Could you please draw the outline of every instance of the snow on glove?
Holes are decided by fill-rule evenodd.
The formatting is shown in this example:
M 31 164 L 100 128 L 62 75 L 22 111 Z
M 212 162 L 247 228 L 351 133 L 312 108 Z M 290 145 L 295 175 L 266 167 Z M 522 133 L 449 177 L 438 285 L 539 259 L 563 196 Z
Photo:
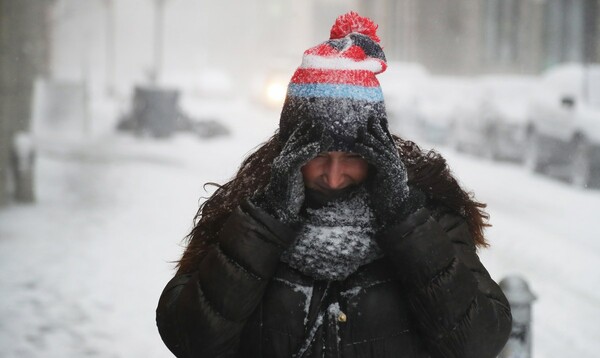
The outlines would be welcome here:
M 399 222 L 424 205 L 425 197 L 421 191 L 408 185 L 408 177 L 406 168 L 401 159 L 392 137 L 382 126 L 381 122 L 376 119 L 369 119 L 367 127 L 360 132 L 354 149 L 359 154 L 375 169 L 375 173 L 371 175 L 367 183 L 371 198 L 372 206 L 378 222 L 382 226 Z
M 299 220 L 299 214 L 305 199 L 305 192 L 303 178 L 301 172 L 301 167 L 331 145 L 332 139 L 325 135 L 323 127 L 309 121 L 304 121 L 292 134 L 284 146 L 280 154 L 274 160 L 272 164 L 270 181 L 264 190 L 256 194 L 252 201 L 258 206 L 283 222 L 289 224 L 296 224 Z

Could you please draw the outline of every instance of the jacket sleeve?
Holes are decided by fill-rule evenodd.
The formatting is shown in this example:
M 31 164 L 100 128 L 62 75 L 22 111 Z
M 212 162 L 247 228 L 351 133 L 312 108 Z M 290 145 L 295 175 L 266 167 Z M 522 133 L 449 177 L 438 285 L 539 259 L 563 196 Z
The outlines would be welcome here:
M 156 314 L 157 325 L 162 339 L 176 357 L 230 357 L 235 356 L 243 327 L 246 321 L 259 304 L 268 281 L 274 273 L 281 254 L 293 238 L 293 231 L 247 201 L 233 212 L 224 225 L 219 237 L 219 243 L 210 249 L 195 272 L 176 276 L 167 284 L 160 298 Z
M 462 217 L 447 212 L 434 219 L 428 209 L 422 208 L 411 215 L 401 223 L 392 227 L 378 235 L 377 242 L 390 259 L 402 284 L 407 289 L 410 308 L 418 330 L 433 357 L 477 358 L 496 357 L 506 342 L 510 333 L 512 320 L 509 305 L 499 286 L 493 281 L 479 259 L 466 222 Z

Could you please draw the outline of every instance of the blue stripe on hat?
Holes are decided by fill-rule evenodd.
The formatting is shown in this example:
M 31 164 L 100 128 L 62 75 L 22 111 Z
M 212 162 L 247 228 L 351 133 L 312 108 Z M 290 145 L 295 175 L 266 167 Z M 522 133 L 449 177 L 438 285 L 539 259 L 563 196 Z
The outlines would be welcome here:
M 297 97 L 315 97 L 338 98 L 346 98 L 371 102 L 381 102 L 384 100 L 382 91 L 380 87 L 368 87 L 343 84 L 324 84 L 320 83 L 304 84 L 289 83 L 287 95 Z

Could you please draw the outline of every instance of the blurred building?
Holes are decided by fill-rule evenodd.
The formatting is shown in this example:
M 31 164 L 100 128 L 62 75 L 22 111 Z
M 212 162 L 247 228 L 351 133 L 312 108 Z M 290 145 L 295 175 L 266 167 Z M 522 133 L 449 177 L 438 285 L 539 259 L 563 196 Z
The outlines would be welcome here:
M 379 21 L 386 52 L 391 59 L 422 63 L 434 73 L 453 74 L 504 73 L 538 73 L 554 64 L 566 62 L 600 62 L 600 19 L 599 0 L 375 0 L 362 4 L 365 12 Z
M 433 73 L 472 74 L 492 72 L 509 73 L 537 73 L 554 64 L 569 61 L 598 61 L 600 57 L 599 29 L 600 23 L 599 0 L 379 0 L 361 1 L 323 0 L 289 1 L 271 0 L 223 1 L 173 0 L 93 0 L 84 2 L 75 0 L 55 0 L 52 32 L 52 74 L 59 78 L 86 78 L 92 87 L 129 90 L 132 83 L 148 81 L 152 76 L 186 78 L 207 69 L 226 69 L 243 82 L 244 76 L 262 69 L 281 59 L 297 65 L 301 51 L 325 39 L 333 21 L 338 15 L 353 9 L 371 17 L 380 25 L 380 35 L 389 59 L 423 63 Z M 156 28 L 159 17 L 163 28 L 157 36 Z M 156 52 L 157 43 L 161 46 L 159 59 Z
M 356 7 L 358 1 L 328 0 L 289 1 L 273 0 L 231 0 L 211 1 L 189 0 L 56 0 L 53 13 L 54 23 L 52 30 L 52 75 L 57 78 L 76 80 L 85 79 L 93 91 L 101 91 L 105 88 L 113 88 L 122 93 L 129 92 L 132 84 L 148 82 L 154 74 L 158 81 L 174 79 L 181 81 L 185 79 L 191 80 L 204 70 L 229 70 L 242 88 L 245 77 L 254 72 L 258 72 L 282 59 L 297 65 L 301 58 L 302 51 L 318 42 L 324 40 L 334 19 L 340 14 Z M 157 34 L 158 18 L 162 27 Z M 156 50 L 157 46 L 161 47 L 158 60 Z

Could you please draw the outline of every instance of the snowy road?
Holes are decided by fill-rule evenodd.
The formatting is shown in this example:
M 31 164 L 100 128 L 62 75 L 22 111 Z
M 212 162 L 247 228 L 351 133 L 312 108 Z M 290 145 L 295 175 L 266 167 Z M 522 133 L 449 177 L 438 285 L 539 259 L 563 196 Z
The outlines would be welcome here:
M 208 181 L 222 182 L 231 176 L 245 153 L 269 135 L 276 124 L 272 122 L 246 122 L 233 137 L 202 143 L 193 137 L 179 136 L 163 143 L 118 136 L 68 145 L 44 144 L 37 164 L 39 202 L 34 206 L 14 206 L 0 210 L 0 357 L 170 357 L 160 340 L 154 324 L 154 311 L 160 291 L 173 272 L 171 263 L 181 252 L 181 239 L 189 230 L 200 197 L 206 195 L 201 185 Z M 525 277 L 538 297 L 534 310 L 534 349 L 536 358 L 597 357 L 600 350 L 600 240 L 596 225 L 600 216 L 600 192 L 575 189 L 553 180 L 531 175 L 511 164 L 496 165 L 449 151 L 442 151 L 463 185 L 475 192 L 480 200 L 488 203 L 493 227 L 487 231 L 492 247 L 481 252 L 482 259 L 495 280 L 516 273 Z
M 563 357 L 597 357 L 600 351 L 600 260 L 600 231 L 597 226 L 600 210 L 600 191 L 576 189 L 555 180 L 529 174 L 519 167 L 509 164 L 496 165 L 446 152 L 446 157 L 463 184 L 475 192 L 480 200 L 487 202 L 493 227 L 488 229 L 487 235 L 493 247 L 481 252 L 481 257 L 493 277 L 498 280 L 510 274 L 518 274 L 526 277 L 538 299 L 534 306 L 534 349 L 536 358 Z

